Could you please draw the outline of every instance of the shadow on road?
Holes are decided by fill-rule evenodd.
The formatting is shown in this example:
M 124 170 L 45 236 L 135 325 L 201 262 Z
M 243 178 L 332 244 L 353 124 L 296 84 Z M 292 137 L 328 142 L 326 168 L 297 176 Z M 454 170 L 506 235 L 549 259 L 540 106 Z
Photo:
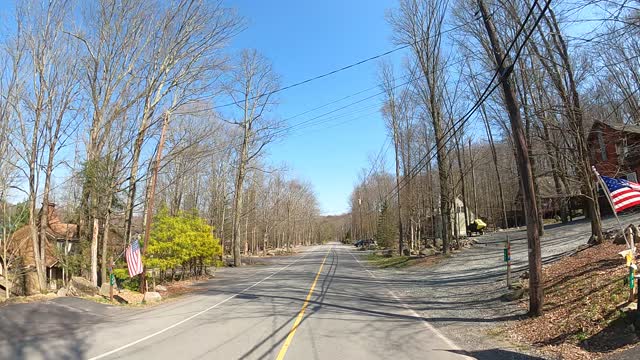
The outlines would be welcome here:
M 102 317 L 76 307 L 71 303 L 67 304 L 66 301 L 84 301 L 79 299 L 58 299 L 51 301 L 23 304 L 12 304 L 0 308 L 0 359 L 85 359 L 87 348 L 83 333 L 95 324 L 102 321 Z
M 454 353 L 471 357 L 478 360 L 544 360 L 544 358 L 533 356 L 523 354 L 507 350 L 497 349 L 491 349 L 487 350 L 475 351 L 451 350 L 444 350 L 446 351 Z

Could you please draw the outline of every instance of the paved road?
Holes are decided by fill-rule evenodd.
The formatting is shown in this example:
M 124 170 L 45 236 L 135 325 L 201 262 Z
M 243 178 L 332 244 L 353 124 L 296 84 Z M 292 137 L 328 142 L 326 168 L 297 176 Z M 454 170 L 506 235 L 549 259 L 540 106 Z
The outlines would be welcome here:
M 389 290 L 389 284 L 365 270 L 350 247 L 338 245 L 326 245 L 312 248 L 294 257 L 287 258 L 278 264 L 237 269 L 223 273 L 214 280 L 202 285 L 201 292 L 174 302 L 146 309 L 136 309 L 106 306 L 69 298 L 61 298 L 45 303 L 8 306 L 0 309 L 0 358 L 21 359 L 319 359 L 425 359 L 442 360 L 467 358 L 455 345 L 406 307 Z

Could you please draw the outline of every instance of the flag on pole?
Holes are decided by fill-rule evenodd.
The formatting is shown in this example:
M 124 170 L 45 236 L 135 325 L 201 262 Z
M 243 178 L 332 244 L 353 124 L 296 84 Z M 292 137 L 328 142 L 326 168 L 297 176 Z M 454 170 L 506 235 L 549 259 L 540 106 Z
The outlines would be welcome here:
M 125 255 L 127 264 L 130 277 L 133 277 L 143 272 L 143 266 L 142 262 L 140 249 L 139 245 L 139 241 L 136 239 L 131 242 L 131 244 L 126 248 Z
M 600 175 L 603 181 L 606 186 L 615 211 L 617 213 L 634 206 L 640 205 L 640 184 L 623 179 L 612 178 Z

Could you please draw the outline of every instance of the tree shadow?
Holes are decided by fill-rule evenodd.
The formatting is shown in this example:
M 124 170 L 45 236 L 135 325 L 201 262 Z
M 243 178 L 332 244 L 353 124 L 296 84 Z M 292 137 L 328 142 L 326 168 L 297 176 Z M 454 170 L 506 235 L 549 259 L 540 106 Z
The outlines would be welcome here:
M 580 347 L 590 352 L 608 352 L 628 346 L 628 345 L 637 344 L 640 340 L 634 331 L 635 329 L 629 327 L 630 323 L 628 318 L 620 317 L 613 321 L 605 328 L 580 343 Z
M 544 358 L 524 354 L 509 350 L 497 349 L 489 349 L 487 350 L 472 351 L 456 350 L 445 350 L 448 352 L 454 353 L 471 357 L 478 360 L 544 360 Z
M 103 321 L 103 317 L 75 307 L 71 304 L 66 304 L 62 298 L 57 300 L 24 304 L 12 304 L 0 308 L 0 359 L 87 359 L 87 343 L 83 334 L 97 323 Z

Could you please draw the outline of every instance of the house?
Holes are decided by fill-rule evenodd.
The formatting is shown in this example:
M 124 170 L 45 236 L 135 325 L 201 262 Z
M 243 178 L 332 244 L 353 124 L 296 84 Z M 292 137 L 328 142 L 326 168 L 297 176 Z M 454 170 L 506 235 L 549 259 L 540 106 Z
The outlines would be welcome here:
M 456 197 L 454 203 L 451 207 L 451 233 L 454 238 L 462 237 L 466 237 L 466 226 L 464 210 L 464 202 L 458 197 Z M 441 225 L 439 208 L 435 210 L 437 211 L 435 225 L 435 232 L 436 238 L 442 238 L 442 225 Z M 475 215 L 472 213 L 470 208 L 467 208 L 467 217 L 466 221 L 470 223 L 475 219 Z
M 596 167 L 600 174 L 611 177 L 624 178 L 630 181 L 638 182 L 638 175 L 640 172 L 640 126 L 636 125 L 606 123 L 597 121 L 593 125 L 588 136 L 588 147 L 590 151 L 591 164 Z
M 618 123 L 607 123 L 595 121 L 588 135 L 588 148 L 590 152 L 591 163 L 601 175 L 619 178 L 623 178 L 637 183 L 640 172 L 640 126 Z M 603 192 L 600 190 L 599 202 L 601 213 L 606 214 L 612 213 L 611 207 Z
M 558 218 L 564 221 L 569 221 L 573 219 L 575 211 L 584 207 L 580 183 L 570 179 L 563 180 L 559 178 L 556 179 L 552 176 L 539 176 L 535 178 L 537 190 L 537 200 L 539 203 L 539 210 L 543 219 L 554 219 Z M 499 226 L 505 228 L 514 226 L 516 227 L 526 225 L 526 220 L 523 201 L 522 188 L 519 188 L 518 192 L 513 202 L 507 210 L 507 216 L 508 226 L 504 226 L 504 220 L 500 220 Z
M 64 278 L 64 270 L 59 261 L 61 254 L 68 254 L 74 251 L 78 247 L 77 230 L 77 225 L 73 224 L 63 223 L 58 217 L 55 210 L 55 204 L 50 203 L 48 209 L 48 222 L 45 228 L 47 240 L 44 249 L 44 263 L 46 271 L 47 284 L 50 288 L 55 289 L 59 281 Z M 37 292 L 37 277 L 35 265 L 33 241 L 31 228 L 27 225 L 16 230 L 12 236 L 10 242 L 11 246 L 16 248 L 15 252 L 20 259 L 21 267 L 18 278 L 13 280 L 14 285 L 22 294 L 29 295 Z

